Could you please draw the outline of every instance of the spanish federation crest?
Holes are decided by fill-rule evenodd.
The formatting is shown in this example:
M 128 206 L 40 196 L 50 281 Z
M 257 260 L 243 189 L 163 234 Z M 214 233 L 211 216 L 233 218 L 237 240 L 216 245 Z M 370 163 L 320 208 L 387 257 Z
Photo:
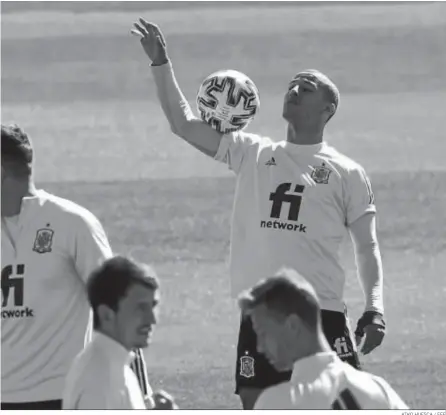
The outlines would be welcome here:
M 325 163 L 323 163 L 322 166 L 314 166 L 311 175 L 311 177 L 316 183 L 321 184 L 328 184 L 328 182 L 331 172 L 331 170 L 325 166 Z
M 254 365 L 255 361 L 253 357 L 247 355 L 240 357 L 240 376 L 242 376 L 246 378 L 250 378 L 255 376 Z
M 54 231 L 48 228 L 38 229 L 36 236 L 36 238 L 34 242 L 33 251 L 34 251 L 40 254 L 47 253 L 52 251 L 52 243 L 53 239 Z

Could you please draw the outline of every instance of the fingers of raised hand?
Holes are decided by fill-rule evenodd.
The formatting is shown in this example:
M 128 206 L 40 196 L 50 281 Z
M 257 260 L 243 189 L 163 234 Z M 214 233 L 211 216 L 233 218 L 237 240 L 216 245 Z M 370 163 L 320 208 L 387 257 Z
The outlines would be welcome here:
M 144 19 L 143 18 L 139 18 L 139 22 L 134 22 L 134 28 L 136 29 L 132 29 L 132 33 L 142 36 L 146 37 L 150 35 L 155 36 L 157 35 L 155 28 L 159 30 L 156 25 L 153 24 L 148 22 Z
M 146 31 L 148 33 L 155 36 L 159 35 L 160 31 L 157 25 L 153 23 L 147 21 L 143 18 L 139 18 L 139 23 Z
M 149 34 L 154 36 L 154 38 L 158 39 L 160 43 L 165 47 L 166 43 L 162 33 L 158 26 L 156 24 L 149 22 L 142 18 L 139 19 L 141 25 L 142 25 Z
M 131 33 L 135 35 L 139 36 L 143 38 L 148 36 L 148 33 L 146 29 L 142 26 L 137 23 L 134 23 L 134 29 L 131 30 Z

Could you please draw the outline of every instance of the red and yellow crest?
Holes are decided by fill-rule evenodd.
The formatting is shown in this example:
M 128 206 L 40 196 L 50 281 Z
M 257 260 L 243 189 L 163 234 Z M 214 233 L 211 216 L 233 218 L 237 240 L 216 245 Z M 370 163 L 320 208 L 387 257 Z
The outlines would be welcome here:
M 318 184 L 328 184 L 328 182 L 331 172 L 331 170 L 325 166 L 325 163 L 323 163 L 322 166 L 314 166 L 311 174 L 311 178 Z
M 52 243 L 53 239 L 54 231 L 48 228 L 38 229 L 34 243 L 33 250 L 34 251 L 40 254 L 47 253 L 52 251 Z
M 254 370 L 255 361 L 253 357 L 247 355 L 240 357 L 240 375 L 246 378 L 250 378 L 255 376 L 255 368 Z

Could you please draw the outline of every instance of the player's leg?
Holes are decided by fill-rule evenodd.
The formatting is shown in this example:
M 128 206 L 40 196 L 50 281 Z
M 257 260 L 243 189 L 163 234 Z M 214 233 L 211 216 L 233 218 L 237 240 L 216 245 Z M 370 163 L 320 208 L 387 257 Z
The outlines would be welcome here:
M 270 386 L 287 381 L 291 378 L 291 372 L 278 372 L 268 361 L 263 354 L 258 353 L 257 348 L 257 337 L 252 325 L 251 319 L 247 316 L 241 319 L 240 329 L 237 350 L 236 375 L 236 389 L 235 393 L 239 395 L 242 403 L 243 409 L 253 409 L 256 401 L 259 396 L 264 389 Z
M 351 329 L 346 311 L 344 313 L 325 310 L 322 310 L 322 319 L 323 329 L 326 337 L 333 350 L 337 353 L 338 357 L 344 362 L 348 363 L 356 369 L 361 370 L 361 366 L 353 333 Z

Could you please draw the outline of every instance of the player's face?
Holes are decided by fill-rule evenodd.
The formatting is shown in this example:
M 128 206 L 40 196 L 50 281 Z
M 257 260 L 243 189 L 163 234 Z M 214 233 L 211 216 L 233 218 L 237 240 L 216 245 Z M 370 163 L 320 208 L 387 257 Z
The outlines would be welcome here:
M 278 316 L 272 312 L 264 305 L 260 305 L 253 310 L 251 315 L 253 326 L 257 336 L 257 351 L 263 354 L 272 365 L 279 371 L 287 371 L 291 369 L 293 365 L 293 354 L 296 346 L 291 339 L 289 327 L 287 318 Z
M 159 300 L 159 292 L 151 289 L 140 284 L 134 284 L 129 288 L 126 296 L 120 301 L 118 310 L 115 316 L 115 329 L 121 343 L 129 349 L 147 347 L 149 343 L 153 328 L 157 321 L 157 307 Z
M 317 76 L 309 72 L 303 72 L 296 75 L 289 84 L 287 92 L 284 97 L 283 116 L 287 121 L 293 125 L 319 123 L 324 116 L 329 106 L 324 91 L 323 86 Z

